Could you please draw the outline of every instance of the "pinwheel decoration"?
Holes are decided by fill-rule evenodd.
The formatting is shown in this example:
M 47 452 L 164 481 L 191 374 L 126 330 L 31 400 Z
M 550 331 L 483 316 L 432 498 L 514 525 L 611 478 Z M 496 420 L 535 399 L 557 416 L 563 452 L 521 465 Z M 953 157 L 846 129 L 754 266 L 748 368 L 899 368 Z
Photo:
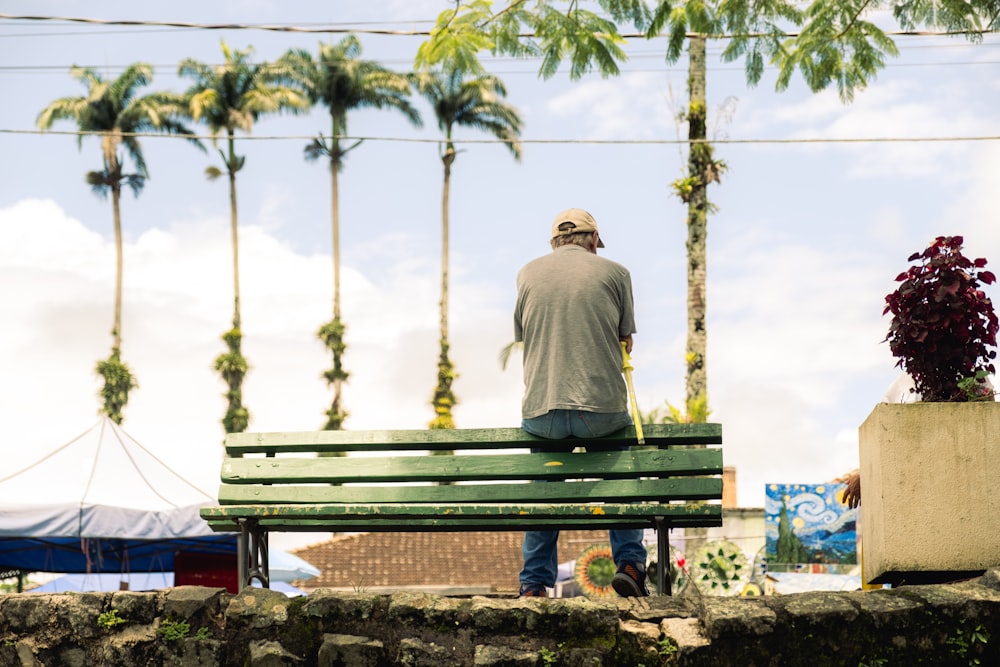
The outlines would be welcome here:
M 611 548 L 609 544 L 598 544 L 587 547 L 577 558 L 575 565 L 575 580 L 586 596 L 602 597 L 614 595 L 614 590 L 611 584 L 615 571 Z

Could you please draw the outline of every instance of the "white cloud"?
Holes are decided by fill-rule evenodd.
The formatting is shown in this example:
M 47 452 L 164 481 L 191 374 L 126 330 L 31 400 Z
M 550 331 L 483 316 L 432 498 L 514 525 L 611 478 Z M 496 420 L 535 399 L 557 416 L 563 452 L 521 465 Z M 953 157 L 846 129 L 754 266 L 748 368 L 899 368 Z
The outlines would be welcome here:
M 750 107 L 747 114 L 738 114 L 735 119 L 740 136 L 807 140 L 816 139 L 846 140 L 867 139 L 935 138 L 994 134 L 990 113 L 976 105 L 941 105 L 939 101 L 954 93 L 958 100 L 959 90 L 952 91 L 948 83 L 934 89 L 933 98 L 926 96 L 927 87 L 918 80 L 894 78 L 884 83 L 876 82 L 846 106 L 832 89 L 809 95 L 779 106 Z M 933 177 L 951 182 L 959 172 L 954 167 L 969 153 L 967 144 L 960 142 L 922 142 L 906 141 L 804 145 L 801 150 L 820 159 L 831 159 L 834 153 L 849 156 L 849 165 L 844 173 L 853 179 Z
M 857 466 L 857 445 L 846 442 L 842 433 L 854 431 L 872 405 L 880 399 L 884 381 L 893 375 L 891 358 L 879 342 L 885 333 L 880 310 L 888 278 L 872 249 L 853 245 L 849 239 L 823 245 L 804 244 L 791 234 L 781 234 L 760 221 L 735 234 L 719 236 L 708 263 L 716 270 L 709 275 L 709 391 L 713 420 L 723 423 L 725 464 L 737 466 L 739 502 L 744 506 L 761 506 L 765 483 L 801 480 L 819 482 L 830 480 Z M 856 395 L 858 384 L 872 385 L 876 387 L 865 395 Z
M 716 399 L 727 407 L 719 416 L 723 424 L 723 446 L 725 465 L 737 467 L 737 493 L 740 506 L 762 507 L 765 484 L 806 481 L 817 483 L 831 480 L 857 467 L 857 444 L 844 441 L 842 437 L 831 437 L 817 421 L 787 416 L 808 414 L 810 410 L 804 391 L 771 386 L 764 383 L 731 383 L 715 391 Z
M 614 79 L 589 80 L 575 85 L 566 93 L 550 98 L 545 105 L 548 113 L 560 119 L 574 118 L 582 120 L 586 127 L 586 138 L 591 140 L 674 138 L 677 130 L 672 123 L 675 112 L 668 103 L 666 82 L 663 74 L 640 72 L 626 74 Z
M 209 219 L 146 232 L 125 250 L 126 262 L 122 356 L 140 382 L 125 411 L 124 430 L 205 490 L 215 489 L 223 434 L 220 421 L 225 409 L 222 384 L 211 364 L 225 348 L 219 336 L 230 326 L 232 309 L 231 259 L 227 226 Z M 24 455 L 42 455 L 94 423 L 99 406 L 94 364 L 110 352 L 113 284 L 113 243 L 89 231 L 48 201 L 27 201 L 0 211 L 0 271 L 8 284 L 21 286 L 4 292 L 2 307 L 14 324 L 0 332 L 0 362 L 11 381 L 1 385 L 9 438 L 22 444 Z M 320 374 L 331 362 L 314 332 L 331 314 L 331 278 L 329 257 L 302 257 L 258 227 L 241 228 L 241 280 L 245 354 L 251 366 L 243 390 L 256 430 L 316 430 L 331 399 Z M 344 317 L 348 325 L 346 363 L 352 376 L 343 393 L 351 428 L 423 428 L 433 415 L 429 403 L 436 375 L 438 283 L 426 274 L 427 265 L 400 266 L 372 251 L 362 270 L 346 266 L 343 273 Z M 519 418 L 520 376 L 516 370 L 501 371 L 495 357 L 511 337 L 507 327 L 494 326 L 497 321 L 509 322 L 499 294 L 475 284 L 454 287 L 451 323 L 452 356 L 458 370 L 456 419 L 465 427 L 516 424 Z M 365 274 L 378 275 L 377 287 Z
M 951 232 L 963 234 L 966 238 L 966 254 L 976 257 L 985 256 L 994 272 L 1000 271 L 1000 227 L 996 223 L 997 212 L 1000 208 L 1000 190 L 995 186 L 1000 180 L 1000 143 L 994 142 L 979 147 L 967 164 L 960 181 L 955 187 L 956 195 L 952 206 L 946 210 L 944 223 Z
M 711 284 L 713 366 L 724 368 L 727 379 L 740 384 L 759 377 L 800 394 L 805 404 L 824 404 L 853 374 L 870 369 L 882 362 L 872 344 L 879 340 L 882 292 L 878 286 L 886 280 L 871 264 L 869 257 L 861 253 L 842 255 L 778 238 L 771 243 L 744 248 L 739 239 L 725 246 L 716 262 L 729 266 L 725 277 Z

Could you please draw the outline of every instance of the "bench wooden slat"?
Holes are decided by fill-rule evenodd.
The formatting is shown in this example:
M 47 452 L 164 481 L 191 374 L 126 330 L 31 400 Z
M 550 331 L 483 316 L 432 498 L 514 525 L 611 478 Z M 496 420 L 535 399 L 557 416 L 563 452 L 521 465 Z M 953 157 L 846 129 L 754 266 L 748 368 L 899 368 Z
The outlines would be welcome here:
M 663 516 L 692 517 L 706 518 L 721 514 L 721 506 L 704 503 L 599 503 L 563 503 L 553 504 L 509 503 L 440 505 L 383 503 L 345 504 L 321 504 L 238 505 L 202 508 L 201 515 L 210 521 L 219 518 L 237 519 L 241 517 L 257 517 L 263 526 L 299 520 L 316 521 L 357 521 L 378 519 L 395 521 L 398 527 L 411 520 L 436 520 L 474 523 L 482 520 L 485 526 L 497 519 L 510 519 L 528 522 L 533 517 L 556 521 L 576 519 L 613 520 L 620 516 L 652 519 Z
M 474 521 L 449 519 L 439 517 L 424 519 L 408 519 L 403 527 L 398 519 L 387 520 L 368 517 L 362 520 L 337 519 L 335 530 L 339 532 L 375 532 L 466 531 L 498 530 L 502 531 L 644 529 L 654 527 L 651 518 L 619 517 L 582 519 L 540 516 L 534 519 L 512 518 L 493 518 L 488 522 L 478 523 Z M 261 516 L 257 521 L 260 528 L 285 532 L 329 532 L 333 529 L 329 520 L 289 519 L 272 520 Z M 722 517 L 704 514 L 695 515 L 677 514 L 667 514 L 670 528 L 705 527 L 722 527 Z M 208 521 L 210 527 L 217 532 L 232 532 L 239 529 L 236 519 L 213 518 Z
M 226 436 L 225 447 L 228 455 L 236 457 L 251 453 L 293 452 L 343 452 L 369 449 L 388 451 L 529 448 L 534 444 L 551 445 L 553 441 L 535 437 L 518 428 L 494 428 L 490 429 L 450 429 L 294 432 L 234 433 Z M 644 441 L 647 446 L 701 445 L 722 444 L 721 425 L 716 423 L 660 424 L 643 425 Z M 634 427 L 628 427 L 617 434 L 586 440 L 590 444 L 623 445 L 636 445 L 636 433 Z
M 686 477 L 682 478 L 638 480 L 615 480 L 513 484 L 474 484 L 418 486 L 270 485 L 221 485 L 219 492 L 219 501 L 221 505 L 266 503 L 271 504 L 384 502 L 389 503 L 420 503 L 443 504 L 474 502 L 564 502 L 596 497 L 606 502 L 637 500 L 708 500 L 720 498 L 722 491 L 722 479 L 713 477 Z
M 224 484 L 260 483 L 345 483 L 430 482 L 562 479 L 578 477 L 634 478 L 640 470 L 644 476 L 667 475 L 722 474 L 722 451 L 717 448 L 645 450 L 575 453 L 546 453 L 511 455 L 483 455 L 287 458 L 240 458 L 224 461 L 221 474 Z

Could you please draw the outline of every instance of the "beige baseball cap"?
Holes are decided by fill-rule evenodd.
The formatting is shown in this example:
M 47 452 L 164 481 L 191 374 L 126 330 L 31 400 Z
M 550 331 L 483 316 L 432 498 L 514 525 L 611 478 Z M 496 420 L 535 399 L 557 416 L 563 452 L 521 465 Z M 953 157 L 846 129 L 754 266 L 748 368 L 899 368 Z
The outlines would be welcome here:
M 559 213 L 554 220 L 552 230 L 552 238 L 583 232 L 598 232 L 597 247 L 603 248 L 605 246 L 599 235 L 597 224 L 592 215 L 583 209 L 575 208 L 570 208 Z M 569 222 L 572 226 L 568 225 L 562 225 Z

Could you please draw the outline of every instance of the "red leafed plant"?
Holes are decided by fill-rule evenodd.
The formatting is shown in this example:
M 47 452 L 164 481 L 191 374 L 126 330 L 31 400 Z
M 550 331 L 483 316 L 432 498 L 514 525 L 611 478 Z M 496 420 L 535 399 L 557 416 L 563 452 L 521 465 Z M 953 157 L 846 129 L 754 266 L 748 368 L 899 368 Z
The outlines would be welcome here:
M 923 401 L 948 401 L 993 400 L 993 391 L 986 378 L 993 373 L 998 322 L 992 303 L 980 285 L 995 283 L 994 273 L 984 270 L 986 259 L 969 260 L 961 252 L 964 240 L 962 236 L 938 236 L 924 251 L 912 254 L 907 262 L 919 262 L 895 278 L 901 285 L 885 297 L 886 305 L 882 314 L 893 313 L 887 339 L 898 366 L 913 378 L 915 389 Z

